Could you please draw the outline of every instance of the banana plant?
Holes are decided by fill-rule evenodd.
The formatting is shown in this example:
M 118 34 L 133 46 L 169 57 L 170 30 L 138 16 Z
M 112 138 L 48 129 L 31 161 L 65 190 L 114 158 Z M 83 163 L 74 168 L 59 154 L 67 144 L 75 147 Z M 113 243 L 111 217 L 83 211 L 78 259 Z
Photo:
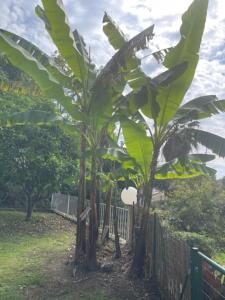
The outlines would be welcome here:
M 136 57 L 136 52 L 146 48 L 149 40 L 153 38 L 153 32 L 154 26 L 152 25 L 128 41 L 113 20 L 106 13 L 103 20 L 104 24 L 103 29 L 112 45 L 117 52 L 101 71 L 97 72 L 95 65 L 91 61 L 90 54 L 82 37 L 77 30 L 71 31 L 62 1 L 56 0 L 51 1 L 42 0 L 43 9 L 39 4 L 35 9 L 36 13 L 43 21 L 46 29 L 66 64 L 66 68 L 62 68 L 57 62 L 27 40 L 11 32 L 0 29 L 0 49 L 10 62 L 28 74 L 35 80 L 44 96 L 49 98 L 63 106 L 63 115 L 77 125 L 77 129 L 80 133 L 80 151 L 81 155 L 80 166 L 80 172 L 77 237 L 76 246 L 76 254 L 79 261 L 86 259 L 89 268 L 93 269 L 97 267 L 96 254 L 96 172 L 98 165 L 97 150 L 101 144 L 102 137 L 107 127 L 113 120 L 114 109 L 119 106 L 122 93 L 127 83 L 135 90 L 144 85 L 148 79 L 140 68 L 141 60 Z M 91 208 L 89 232 L 89 243 L 87 249 L 85 243 L 85 225 L 79 218 L 84 209 L 85 191 L 85 154 L 87 146 L 91 149 Z M 163 51 L 161 55 L 157 53 L 152 56 L 156 58 L 160 57 L 167 51 Z
M 151 205 L 153 184 L 154 180 L 160 179 L 189 178 L 209 174 L 215 174 L 215 170 L 207 167 L 206 163 L 216 157 L 210 154 L 191 154 L 191 150 L 200 144 L 211 150 L 214 154 L 225 157 L 225 139 L 214 134 L 199 129 L 199 120 L 206 118 L 218 113 L 225 111 L 224 100 L 218 100 L 216 96 L 211 95 L 197 98 L 181 106 L 184 97 L 193 79 L 199 58 L 199 52 L 206 19 L 208 4 L 208 0 L 195 0 L 184 14 L 182 18 L 182 23 L 180 31 L 181 38 L 178 44 L 167 53 L 163 64 L 168 70 L 154 78 L 145 85 L 123 97 L 122 101 L 124 106 L 120 108 L 121 117 L 119 117 L 128 154 L 135 160 L 135 164 L 142 175 L 144 202 L 144 206 L 142 212 L 140 232 L 136 246 L 131 271 L 132 275 L 140 276 L 143 271 L 145 252 L 145 235 L 147 226 L 149 210 Z M 182 66 L 182 64 L 186 64 L 186 69 L 182 71 L 179 75 L 171 76 L 171 71 L 178 66 Z M 134 114 L 138 110 L 139 114 L 139 122 L 131 119 L 127 116 Z M 166 164 L 160 164 L 159 159 L 163 154 L 166 161 Z

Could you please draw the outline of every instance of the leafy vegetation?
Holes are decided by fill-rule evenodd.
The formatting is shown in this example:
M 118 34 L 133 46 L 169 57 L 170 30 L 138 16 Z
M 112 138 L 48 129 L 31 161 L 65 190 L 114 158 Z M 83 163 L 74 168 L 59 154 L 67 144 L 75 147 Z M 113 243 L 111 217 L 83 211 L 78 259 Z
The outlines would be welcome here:
M 44 207 L 49 207 L 49 202 L 52 192 L 62 190 L 74 193 L 75 189 L 74 184 L 78 178 L 76 135 L 71 136 L 60 128 L 57 124 L 49 126 L 39 126 L 35 124 L 31 125 L 19 126 L 21 113 L 28 109 L 32 114 L 41 110 L 45 110 L 47 114 L 51 115 L 56 109 L 55 104 L 45 98 L 17 95 L 11 93 L 1 92 L 0 97 L 1 110 L 0 117 L 2 123 L 6 115 L 12 116 L 7 118 L 7 126 L 2 127 L 0 131 L 0 168 L 5 172 L 1 172 L 0 179 L 1 195 L 0 206 L 11 207 L 18 207 L 27 209 L 27 219 L 30 219 L 33 207 L 37 205 Z M 6 61 L 4 63 L 1 76 L 10 77 L 16 74 L 22 82 L 28 83 L 32 80 L 27 78 L 21 79 L 23 73 Z M 17 122 L 17 126 L 11 127 L 9 122 Z M 24 112 L 22 124 L 23 124 L 25 115 L 29 114 Z
M 224 221 L 225 204 L 224 200 L 225 196 L 225 189 L 222 181 L 219 181 L 212 177 L 201 177 L 194 179 L 175 181 L 171 183 L 167 193 L 167 198 L 161 206 L 162 211 L 162 215 L 176 235 L 185 239 L 193 246 L 198 246 L 202 251 L 211 256 L 216 254 L 218 252 L 225 252 L 224 234 L 225 220 Z
M 214 174 L 215 170 L 207 167 L 206 163 L 216 157 L 214 155 L 191 153 L 199 145 L 203 145 L 217 155 L 225 157 L 225 139 L 214 134 L 200 130 L 200 120 L 225 111 L 224 100 L 219 100 L 215 95 L 203 96 L 182 105 L 182 101 L 192 82 L 198 62 L 201 42 L 204 30 L 209 0 L 194 0 L 182 17 L 181 38 L 176 46 L 153 54 L 153 58 L 163 57 L 162 63 L 167 70 L 152 79 L 141 70 L 141 61 L 136 55 L 137 51 L 146 49 L 148 43 L 153 37 L 154 24 L 150 26 L 129 41 L 109 15 L 105 14 L 103 20 L 103 30 L 112 46 L 117 52 L 99 72 L 90 56 L 83 38 L 77 30 L 72 31 L 68 23 L 63 5 L 57 1 L 42 0 L 43 8 L 37 5 L 36 14 L 43 20 L 46 29 L 60 53 L 58 59 L 53 59 L 25 39 L 5 30 L 0 29 L 0 48 L 12 63 L 33 78 L 46 98 L 60 105 L 60 120 L 64 126 L 78 132 L 80 140 L 80 167 L 76 263 L 86 265 L 90 270 L 98 267 L 96 255 L 96 241 L 98 237 L 98 214 L 96 210 L 98 206 L 104 158 L 113 160 L 111 167 L 116 176 L 108 176 L 108 182 L 115 180 L 133 181 L 137 188 L 143 190 L 144 206 L 141 217 L 140 232 L 137 240 L 131 274 L 139 276 L 142 274 L 145 254 L 145 235 L 152 196 L 153 185 L 156 180 L 189 178 Z M 79 218 L 84 210 L 84 201 L 86 197 L 86 186 L 87 158 L 90 165 L 90 212 L 89 229 L 86 246 L 86 221 Z M 33 119 L 38 122 L 52 123 L 52 118 L 46 117 L 46 112 L 34 112 Z M 117 127 L 119 121 L 125 142 L 125 148 L 119 148 L 120 129 L 117 139 L 113 132 Z M 161 165 L 157 164 L 162 152 L 167 163 Z M 124 96 L 125 86 L 132 88 L 130 92 Z M 113 184 L 108 184 L 109 200 Z M 32 121 L 31 113 L 27 120 Z M 151 119 L 151 127 L 148 119 Z

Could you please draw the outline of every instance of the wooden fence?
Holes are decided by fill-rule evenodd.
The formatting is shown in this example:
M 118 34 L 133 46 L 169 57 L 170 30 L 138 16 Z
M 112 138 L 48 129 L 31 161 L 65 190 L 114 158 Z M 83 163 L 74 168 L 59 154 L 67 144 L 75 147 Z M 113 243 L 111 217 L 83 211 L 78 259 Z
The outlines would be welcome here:
M 159 287 L 164 299 L 171 300 L 191 300 L 190 277 L 190 248 L 187 243 L 172 236 L 166 228 L 162 226 L 159 216 L 155 214 L 149 216 L 148 226 L 146 236 L 147 260 L 146 264 L 148 265 L 147 272 L 150 277 L 155 277 L 159 285 Z

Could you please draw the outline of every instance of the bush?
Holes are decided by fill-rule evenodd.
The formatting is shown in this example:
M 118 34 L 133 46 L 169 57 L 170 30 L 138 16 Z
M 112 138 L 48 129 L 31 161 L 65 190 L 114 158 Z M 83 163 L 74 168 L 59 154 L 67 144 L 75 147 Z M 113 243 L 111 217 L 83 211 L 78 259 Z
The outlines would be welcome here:
M 196 247 L 202 252 L 208 256 L 212 257 L 215 254 L 216 250 L 216 241 L 212 238 L 208 237 L 204 235 L 193 232 L 186 232 L 180 231 L 176 231 L 172 233 L 174 236 L 184 240 L 192 247 Z

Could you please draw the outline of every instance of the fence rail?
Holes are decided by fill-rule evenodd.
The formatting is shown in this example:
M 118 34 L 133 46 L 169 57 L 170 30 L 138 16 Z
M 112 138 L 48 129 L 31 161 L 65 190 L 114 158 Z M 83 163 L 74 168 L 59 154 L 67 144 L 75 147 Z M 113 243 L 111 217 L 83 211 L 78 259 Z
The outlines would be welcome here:
M 51 208 L 52 210 L 64 215 L 76 221 L 77 217 L 77 209 L 78 197 L 63 194 L 59 193 L 56 193 L 52 194 L 51 204 Z M 129 237 L 128 222 L 129 215 L 128 214 L 128 210 L 124 208 L 118 207 L 116 207 L 117 214 L 118 218 L 118 232 L 122 240 L 128 241 Z M 109 232 L 109 233 L 112 238 L 114 236 L 113 215 L 113 211 L 114 207 L 110 206 Z M 105 209 L 106 209 L 106 205 L 104 203 L 100 203 L 99 211 L 100 213 L 100 228 L 104 227 L 103 226 Z M 90 205 L 89 200 L 86 200 L 86 207 Z

